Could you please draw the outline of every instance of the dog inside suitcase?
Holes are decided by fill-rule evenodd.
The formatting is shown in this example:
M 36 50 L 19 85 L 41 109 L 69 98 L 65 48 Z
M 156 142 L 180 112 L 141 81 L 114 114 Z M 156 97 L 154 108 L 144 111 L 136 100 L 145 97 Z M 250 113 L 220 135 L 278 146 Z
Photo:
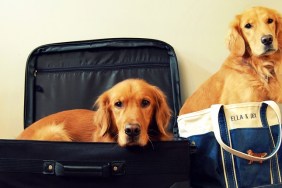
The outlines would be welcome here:
M 157 87 L 152 85 L 141 79 L 127 79 L 120 82 L 100 95 L 95 103 L 97 110 L 95 111 L 84 109 L 67 110 L 50 115 L 37 121 L 24 130 L 16 139 L 29 140 L 66 141 L 87 142 L 117 142 L 121 147 L 134 145 L 145 146 L 149 142 L 159 140 L 164 141 L 172 139 L 172 135 L 167 130 L 171 115 L 171 111 L 166 100 L 165 94 Z
M 101 187 L 105 188 L 118 187 L 133 187 L 137 188 L 150 187 L 190 187 L 190 178 L 189 168 L 190 162 L 189 141 L 177 138 L 178 130 L 176 120 L 181 105 L 179 76 L 176 55 L 172 47 L 168 44 L 159 40 L 149 39 L 117 38 L 115 39 L 104 39 L 58 43 L 40 46 L 33 50 L 27 59 L 25 79 L 24 120 L 24 130 L 17 140 L 0 140 L 0 187 L 10 187 L 14 188 L 26 186 L 30 188 L 71 187 Z

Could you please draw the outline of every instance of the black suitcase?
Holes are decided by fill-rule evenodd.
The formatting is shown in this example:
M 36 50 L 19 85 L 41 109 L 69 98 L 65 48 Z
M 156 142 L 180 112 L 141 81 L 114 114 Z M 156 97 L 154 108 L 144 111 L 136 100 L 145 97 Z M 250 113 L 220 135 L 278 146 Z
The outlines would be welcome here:
M 115 143 L 88 143 L 8 140 L 0 140 L 0 187 L 104 187 L 189 187 L 189 142 L 177 139 L 177 125 L 176 120 L 180 107 L 180 87 L 176 55 L 172 47 L 165 42 L 149 39 L 102 39 L 104 40 L 82 41 L 44 45 L 35 49 L 28 58 L 26 68 L 24 122 L 25 128 L 35 121 L 50 114 L 63 110 L 80 108 L 91 109 L 95 100 L 101 93 L 120 81 L 129 78 L 141 78 L 160 88 L 166 95 L 173 113 L 169 127 L 176 137 L 175 141 L 161 142 L 154 142 L 145 147 L 137 147 L 121 148 Z

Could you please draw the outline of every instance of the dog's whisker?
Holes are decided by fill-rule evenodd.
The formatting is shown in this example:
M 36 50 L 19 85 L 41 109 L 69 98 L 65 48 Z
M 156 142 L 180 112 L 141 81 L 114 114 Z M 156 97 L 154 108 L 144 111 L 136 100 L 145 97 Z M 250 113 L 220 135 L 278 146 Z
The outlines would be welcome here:
M 118 138 L 119 134 L 117 133 L 114 137 L 114 138 Z
M 116 142 L 117 141 L 119 136 L 118 132 L 117 134 L 114 135 L 113 138 Z
M 152 150 L 155 150 L 153 143 L 150 138 L 148 140 L 150 143 L 152 147 Z
M 119 145 L 116 144 L 112 149 L 114 150 L 120 148 Z

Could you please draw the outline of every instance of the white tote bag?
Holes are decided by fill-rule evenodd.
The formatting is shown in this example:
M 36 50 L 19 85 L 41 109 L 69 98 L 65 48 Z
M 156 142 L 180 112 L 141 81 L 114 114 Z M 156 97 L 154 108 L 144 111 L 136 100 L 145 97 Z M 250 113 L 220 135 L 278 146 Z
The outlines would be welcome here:
M 277 185 L 281 184 L 282 152 L 280 148 L 281 142 L 281 115 L 278 105 L 272 101 L 265 101 L 260 103 L 258 102 L 244 103 L 229 105 L 212 105 L 211 108 L 196 112 L 182 115 L 178 117 L 178 125 L 180 137 L 187 138 L 196 148 L 196 152 L 191 155 L 191 176 L 192 186 L 197 187 L 253 187 L 265 185 Z

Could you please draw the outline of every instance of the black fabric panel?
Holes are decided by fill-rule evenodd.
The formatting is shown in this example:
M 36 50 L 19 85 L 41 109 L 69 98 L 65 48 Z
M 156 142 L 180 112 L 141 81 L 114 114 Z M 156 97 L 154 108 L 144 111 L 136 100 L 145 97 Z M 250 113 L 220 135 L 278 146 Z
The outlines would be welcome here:
M 7 188 L 11 187 L 15 188 L 20 187 L 39 187 L 43 188 L 48 187 L 116 187 L 169 187 L 175 185 L 189 185 L 189 145 L 187 141 L 155 142 L 150 146 L 143 148 L 139 147 L 129 148 L 120 148 L 117 144 L 107 143 L 73 143 L 55 142 L 23 141 L 0 140 L 0 186 Z M 76 176 L 67 177 L 56 176 L 52 174 L 43 174 L 38 166 L 39 160 L 51 160 L 58 161 L 64 164 L 88 164 L 97 162 L 102 163 L 108 163 L 114 161 L 124 161 L 125 165 L 125 174 L 120 176 L 112 176 L 105 178 L 98 177 Z M 14 165 L 13 169 L 6 168 L 13 159 L 15 162 L 24 160 L 35 161 L 31 167 L 31 171 L 27 171 L 27 164 L 23 170 L 21 164 L 17 170 Z M 5 159 L 9 159 L 9 163 L 5 163 Z
M 37 69 L 50 68 L 62 68 L 77 67 L 75 68 L 84 67 L 82 68 L 88 67 L 93 69 L 101 67 L 107 67 L 107 66 L 112 68 L 116 66 L 125 65 L 137 64 L 164 63 L 169 63 L 169 55 L 166 50 L 160 48 L 152 47 L 146 47 L 140 46 L 142 47 L 126 48 L 107 48 L 103 47 L 103 48 L 86 49 L 78 51 L 56 52 L 44 53 L 39 55 L 37 61 Z
M 116 83 L 127 78 L 143 78 L 153 85 L 157 85 L 164 91 L 168 98 L 172 98 L 172 92 L 167 90 L 166 85 L 170 84 L 170 76 L 168 68 L 157 68 L 145 70 L 141 68 L 142 69 L 133 69 L 129 71 L 125 70 L 120 70 L 116 71 L 112 70 L 106 71 L 97 71 L 94 73 L 90 71 L 85 72 L 81 71 L 57 73 L 38 73 L 35 84 L 36 85 L 35 100 L 35 121 L 51 113 L 68 109 L 82 108 L 91 109 L 94 102 L 99 95 Z M 173 106 L 172 101 L 170 101 L 170 106 Z M 159 86 L 164 86 L 163 88 Z

